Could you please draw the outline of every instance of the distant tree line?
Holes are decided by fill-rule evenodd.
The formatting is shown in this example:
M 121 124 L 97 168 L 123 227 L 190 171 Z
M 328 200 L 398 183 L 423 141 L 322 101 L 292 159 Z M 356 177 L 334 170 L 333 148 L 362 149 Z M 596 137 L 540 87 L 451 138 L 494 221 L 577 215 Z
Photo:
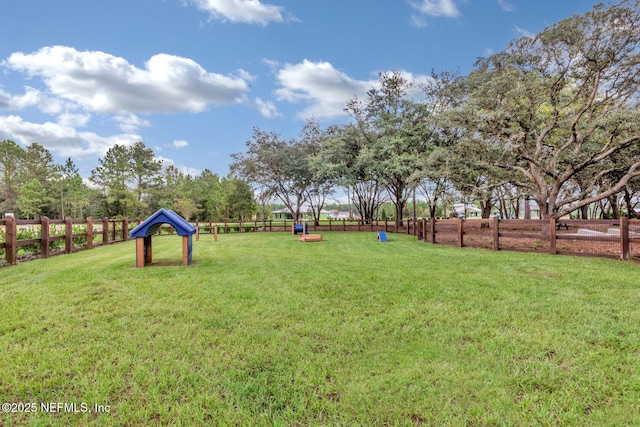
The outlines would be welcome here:
M 418 192 L 429 205 L 429 215 L 434 217 L 443 201 L 476 202 L 485 218 L 493 211 L 518 213 L 520 203 L 530 199 L 537 201 L 542 219 L 557 218 L 570 213 L 586 218 L 595 205 L 601 214 L 616 217 L 622 213 L 634 218 L 640 189 L 640 108 L 640 0 L 626 0 L 611 6 L 598 5 L 585 15 L 569 17 L 534 36 L 515 40 L 502 52 L 479 60 L 471 73 L 465 76 L 447 72 L 432 75 L 428 82 L 417 87 L 400 72 L 380 73 L 378 84 L 362 99 L 354 98 L 345 106 L 352 123 L 322 129 L 314 119 L 307 120 L 299 136 L 286 141 L 277 134 L 256 128 L 246 150 L 233 156 L 231 173 L 252 183 L 262 203 L 276 196 L 297 218 L 303 205 L 309 203 L 318 219 L 321 208 L 337 187 L 343 189 L 365 222 L 379 215 L 380 205 L 387 200 L 395 204 L 395 219 L 402 220 L 408 203 Z
M 250 184 L 240 179 L 231 177 L 220 177 L 208 170 L 195 177 L 184 173 L 172 165 L 165 166 L 144 143 L 138 142 L 130 146 L 114 145 L 99 161 L 99 166 L 93 169 L 87 183 L 80 175 L 78 169 L 70 158 L 62 165 L 55 164 L 49 150 L 34 142 L 25 149 L 11 140 L 0 141 L 0 212 L 10 212 L 21 218 L 37 218 L 44 215 L 54 218 L 73 217 L 145 217 L 161 208 L 173 209 L 187 219 L 226 220 L 245 220 L 255 214 L 256 204 Z

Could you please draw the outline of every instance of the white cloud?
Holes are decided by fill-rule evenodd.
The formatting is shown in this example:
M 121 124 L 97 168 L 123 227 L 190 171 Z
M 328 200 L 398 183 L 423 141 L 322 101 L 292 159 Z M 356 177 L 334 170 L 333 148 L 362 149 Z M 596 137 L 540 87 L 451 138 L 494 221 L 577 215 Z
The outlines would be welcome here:
M 11 95 L 0 88 L 0 109 L 11 110 L 22 110 L 27 108 L 34 107 L 45 113 L 52 114 L 56 114 L 67 108 L 73 108 L 73 106 L 64 104 L 60 99 L 52 98 L 32 87 L 26 86 L 24 95 Z
M 421 16 L 416 15 L 412 15 L 410 19 L 410 25 L 417 28 L 423 28 L 428 26 L 427 21 Z
M 457 17 L 460 13 L 453 0 L 422 0 L 421 2 L 417 3 L 413 1 L 409 1 L 412 7 L 413 7 L 423 14 L 438 17 Z
M 85 127 L 91 119 L 91 116 L 87 114 L 82 114 L 62 113 L 58 118 L 58 124 L 63 127 L 72 127 L 70 128 Z
M 209 13 L 212 19 L 223 21 L 228 21 L 234 23 L 244 23 L 251 24 L 266 25 L 271 22 L 283 22 L 290 19 L 296 19 L 287 14 L 282 7 L 262 3 L 258 0 L 192 0 L 193 4 L 199 9 Z
M 172 145 L 176 148 L 183 148 L 188 146 L 190 144 L 185 140 L 175 140 Z
M 58 123 L 46 122 L 41 124 L 26 122 L 20 117 L 12 115 L 8 116 L 0 116 L 0 138 L 9 138 L 26 145 L 37 142 L 49 150 L 65 157 L 72 156 L 80 159 L 90 156 L 103 156 L 108 149 L 117 144 L 122 145 L 129 145 L 142 139 L 139 135 L 125 134 L 103 137 L 91 132 L 78 132 L 75 126 L 83 126 L 88 120 L 88 116 L 66 114 L 61 116 Z
M 114 117 L 114 121 L 115 120 L 119 129 L 127 133 L 134 133 L 138 131 L 140 127 L 150 127 L 151 125 L 149 121 L 141 119 L 137 115 L 133 114 L 129 114 L 127 115 L 119 115 Z
M 257 80 L 257 76 L 253 75 L 247 71 L 242 69 L 239 69 L 238 72 L 239 77 L 246 81 L 253 81 Z
M 505 0 L 498 0 L 498 3 L 502 9 L 506 12 L 513 12 L 517 9 L 516 8 Z
M 179 171 L 186 175 L 189 175 L 195 178 L 195 177 L 199 176 L 202 172 L 201 170 L 194 168 L 176 165 L 174 159 L 167 158 L 160 156 L 156 156 L 155 159 L 161 161 L 165 167 L 172 166 L 176 167 Z
M 177 168 L 184 174 L 189 175 L 194 178 L 202 174 L 202 171 L 198 169 L 190 167 L 181 166 Z
M 1 64 L 14 70 L 26 73 L 29 77 L 40 76 L 53 95 L 67 101 L 71 101 L 92 112 L 121 114 L 132 113 L 174 113 L 186 111 L 199 112 L 206 110 L 211 105 L 226 105 L 243 101 L 249 88 L 247 82 L 242 77 L 234 77 L 208 72 L 193 60 L 166 54 L 159 54 L 152 57 L 145 63 L 145 69 L 139 69 L 122 58 L 98 51 L 78 51 L 70 46 L 45 47 L 34 53 L 14 53 Z
M 529 31 L 518 26 L 516 26 L 515 29 L 516 33 L 520 34 L 520 36 L 530 38 L 535 36 L 535 34 Z
M 282 114 L 278 111 L 277 107 L 271 102 L 262 100 L 261 98 L 256 98 L 254 102 L 258 110 L 262 116 L 270 119 L 279 118 L 283 118 Z
M 285 64 L 277 73 L 277 80 L 281 87 L 275 91 L 277 100 L 295 103 L 303 102 L 311 105 L 298 114 L 301 118 L 313 117 L 320 118 L 329 118 L 344 115 L 344 108 L 347 101 L 355 96 L 363 97 L 376 81 L 356 81 L 344 73 L 337 70 L 329 62 L 314 62 L 305 60 L 301 63 L 295 64 Z
M 277 100 L 295 103 L 306 103 L 307 107 L 298 113 L 299 118 L 314 118 L 323 119 L 347 115 L 344 110 L 347 102 L 355 97 L 365 99 L 369 90 L 379 86 L 379 80 L 356 80 L 337 70 L 328 62 L 314 62 L 305 60 L 301 63 L 295 64 L 285 64 L 277 73 L 277 80 L 281 87 L 275 93 Z M 415 75 L 401 70 L 402 77 L 415 84 L 408 94 L 412 98 L 418 98 L 422 96 L 420 84 L 429 82 L 430 77 L 425 75 Z

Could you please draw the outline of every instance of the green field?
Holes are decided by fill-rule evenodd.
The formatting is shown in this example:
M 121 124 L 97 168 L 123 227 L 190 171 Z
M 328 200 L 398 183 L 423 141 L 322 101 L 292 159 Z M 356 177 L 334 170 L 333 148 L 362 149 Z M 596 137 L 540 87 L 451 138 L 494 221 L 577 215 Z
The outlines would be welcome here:
M 640 265 L 610 260 L 473 250 L 427 245 L 407 235 L 391 235 L 388 243 L 377 243 L 375 233 L 323 233 L 325 242 L 303 244 L 288 233 L 246 233 L 220 236 L 218 243 L 206 234 L 193 247 L 194 266 L 180 267 L 181 245 L 178 236 L 154 237 L 154 266 L 136 270 L 134 241 L 0 269 L 0 400 L 11 410 L 36 409 L 31 413 L 0 413 L 0 426 L 26 425 L 175 426 L 221 425 L 294 426 L 444 425 L 459 426 L 609 426 L 640 425 Z

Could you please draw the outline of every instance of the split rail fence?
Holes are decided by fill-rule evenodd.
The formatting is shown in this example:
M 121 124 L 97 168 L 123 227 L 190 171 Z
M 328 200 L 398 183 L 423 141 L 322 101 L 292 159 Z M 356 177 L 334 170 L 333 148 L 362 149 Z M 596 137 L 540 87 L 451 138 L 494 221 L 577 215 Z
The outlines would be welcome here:
M 131 222 L 127 219 L 113 219 L 105 218 L 98 220 L 90 218 L 79 220 L 68 218 L 61 220 L 51 220 L 46 217 L 42 217 L 38 220 L 21 220 L 10 217 L 0 220 L 0 229 L 4 234 L 4 241 L 0 241 L 0 253 L 4 252 L 4 265 L 14 265 L 20 260 L 30 259 L 36 256 L 47 258 L 54 255 L 69 254 L 81 249 L 91 249 L 97 246 L 120 242 L 129 240 L 129 230 L 142 221 L 138 220 Z M 23 256 L 19 256 L 19 252 L 24 252 Z
M 413 234 L 417 239 L 428 243 L 495 250 L 518 251 L 640 260 L 640 220 L 631 220 L 624 217 L 616 220 L 556 220 L 484 219 L 406 220 L 396 225 L 395 221 L 374 221 L 368 224 L 344 220 L 322 220 L 319 226 L 310 221 L 308 227 L 310 231 L 363 231 Z M 38 220 L 21 220 L 8 217 L 0 221 L 0 232 L 4 230 L 4 242 L 0 237 L 0 264 L 14 265 L 19 261 L 37 257 L 46 258 L 53 255 L 73 253 L 77 251 L 129 240 L 129 231 L 139 223 L 142 219 L 93 219 L 73 220 L 69 218 L 62 220 L 51 220 L 45 217 Z M 290 220 L 264 221 L 234 223 L 194 222 L 198 233 L 222 233 L 291 231 L 294 222 Z
M 615 220 L 556 220 L 484 219 L 421 220 L 413 223 L 413 230 L 409 232 L 415 235 L 419 240 L 431 243 L 494 250 L 520 251 L 581 256 L 589 256 L 640 260 L 640 220 L 633 220 L 623 217 Z

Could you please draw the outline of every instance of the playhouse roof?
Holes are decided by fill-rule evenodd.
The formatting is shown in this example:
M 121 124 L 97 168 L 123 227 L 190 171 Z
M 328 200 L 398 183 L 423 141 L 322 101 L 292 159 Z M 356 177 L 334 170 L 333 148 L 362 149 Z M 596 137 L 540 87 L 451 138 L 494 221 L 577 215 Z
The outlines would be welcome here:
M 195 228 L 179 215 L 171 210 L 160 209 L 144 221 L 133 229 L 129 234 L 131 238 L 144 237 L 150 236 L 156 233 L 162 224 L 168 224 L 172 226 L 180 236 L 186 236 L 195 234 L 196 230 Z

